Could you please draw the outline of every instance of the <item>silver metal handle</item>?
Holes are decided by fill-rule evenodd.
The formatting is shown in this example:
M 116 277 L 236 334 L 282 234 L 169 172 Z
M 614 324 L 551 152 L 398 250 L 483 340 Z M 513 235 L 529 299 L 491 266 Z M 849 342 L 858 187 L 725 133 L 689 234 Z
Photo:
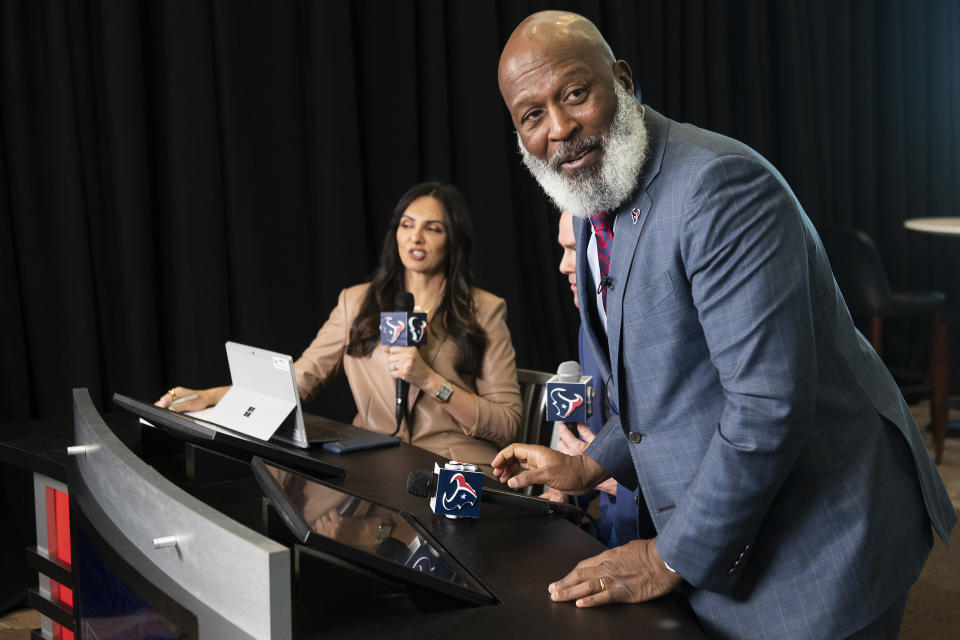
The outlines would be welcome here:
M 91 445 L 72 445 L 67 447 L 67 454 L 71 456 L 75 456 L 96 451 L 100 446 L 97 444 L 93 444 Z
M 154 549 L 158 549 L 172 547 L 176 547 L 178 540 L 178 536 L 165 536 L 161 537 L 153 538 L 152 542 Z

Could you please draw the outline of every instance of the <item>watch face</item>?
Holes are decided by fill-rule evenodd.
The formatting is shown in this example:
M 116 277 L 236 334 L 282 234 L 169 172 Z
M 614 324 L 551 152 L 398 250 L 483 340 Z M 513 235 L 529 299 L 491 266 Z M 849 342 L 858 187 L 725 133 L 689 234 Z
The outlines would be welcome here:
M 447 402 L 451 396 L 453 392 L 453 388 L 451 383 L 447 380 L 437 393 L 436 396 L 441 402 Z

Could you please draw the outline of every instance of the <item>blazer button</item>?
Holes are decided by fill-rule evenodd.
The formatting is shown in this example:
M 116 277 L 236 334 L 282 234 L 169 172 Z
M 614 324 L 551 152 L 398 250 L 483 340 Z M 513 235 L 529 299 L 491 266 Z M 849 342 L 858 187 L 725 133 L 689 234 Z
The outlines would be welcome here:
M 628 433 L 628 440 L 632 443 L 638 443 L 642 441 L 643 435 L 642 433 L 636 431 L 632 431 Z

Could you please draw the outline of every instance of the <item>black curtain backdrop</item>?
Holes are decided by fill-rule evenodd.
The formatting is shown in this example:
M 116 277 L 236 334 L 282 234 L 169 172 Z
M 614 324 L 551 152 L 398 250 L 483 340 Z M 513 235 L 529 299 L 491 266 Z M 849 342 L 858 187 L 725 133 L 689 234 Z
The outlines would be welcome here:
M 365 280 L 374 266 L 391 207 L 407 186 L 427 178 L 454 182 L 463 190 L 473 209 L 477 235 L 474 265 L 479 285 L 506 298 L 519 366 L 549 370 L 575 354 L 576 316 L 557 268 L 556 215 L 520 164 L 510 121 L 497 91 L 496 68 L 500 49 L 515 25 L 532 11 L 550 7 L 579 11 L 599 24 L 618 56 L 630 62 L 645 102 L 669 116 L 737 137 L 764 153 L 782 172 L 817 225 L 859 226 L 875 237 L 894 286 L 944 289 L 954 302 L 960 298 L 960 239 L 911 233 L 901 226 L 906 217 L 960 215 L 960 3 L 950 0 L 800 0 L 773 2 L 702 0 L 543 2 L 335 1 L 325 2 L 208 0 L 158 1 L 0 0 L 0 284 L 2 288 L 0 421 L 70 415 L 70 388 L 84 386 L 105 411 L 113 391 L 155 399 L 170 385 L 207 386 L 229 382 L 222 343 L 234 340 L 298 355 L 327 316 L 341 288 Z M 354 411 L 343 382 L 309 409 L 348 420 Z M 923 357 L 923 323 L 918 338 L 903 330 L 903 351 Z

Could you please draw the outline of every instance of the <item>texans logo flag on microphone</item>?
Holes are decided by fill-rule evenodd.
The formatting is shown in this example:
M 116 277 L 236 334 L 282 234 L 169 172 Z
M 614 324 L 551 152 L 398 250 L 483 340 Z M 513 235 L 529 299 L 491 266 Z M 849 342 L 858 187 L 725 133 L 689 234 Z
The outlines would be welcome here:
M 384 321 L 386 338 L 390 344 L 395 344 L 402 335 L 404 330 L 404 324 L 401 320 L 389 317 L 384 318 Z
M 426 314 L 421 313 L 396 312 L 381 312 L 380 323 L 381 344 L 391 346 L 421 346 L 427 342 L 427 323 Z
M 412 343 L 419 345 L 424 343 L 427 329 L 427 323 L 425 314 L 410 314 L 407 323 L 409 339 Z
M 551 390 L 550 397 L 550 401 L 553 405 L 559 420 L 575 422 L 585 422 L 585 418 L 581 419 L 573 417 L 577 410 L 584 406 L 584 399 L 582 395 L 573 390 L 568 391 L 565 387 L 556 386 Z
M 438 470 L 437 491 L 431 506 L 436 514 L 460 517 L 479 517 L 479 506 L 483 480 L 483 473 L 479 471 L 472 471 L 457 469 L 444 468 Z

